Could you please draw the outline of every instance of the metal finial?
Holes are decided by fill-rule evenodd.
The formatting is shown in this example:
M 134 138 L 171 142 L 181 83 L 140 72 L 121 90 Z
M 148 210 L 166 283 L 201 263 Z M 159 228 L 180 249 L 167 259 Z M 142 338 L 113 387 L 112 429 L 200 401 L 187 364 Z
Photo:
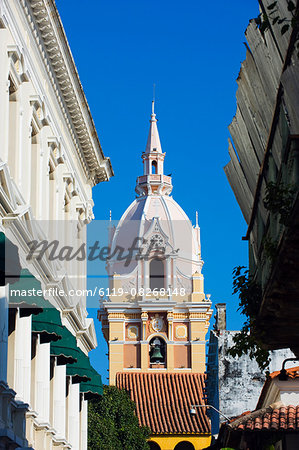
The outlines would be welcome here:
M 155 82 L 153 85 L 153 93 L 152 108 L 152 115 L 156 114 L 154 112 L 155 95 Z
M 112 217 L 112 211 L 110 209 L 109 215 L 109 219 L 111 223 Z
M 200 226 L 198 224 L 198 211 L 196 211 L 196 227 Z

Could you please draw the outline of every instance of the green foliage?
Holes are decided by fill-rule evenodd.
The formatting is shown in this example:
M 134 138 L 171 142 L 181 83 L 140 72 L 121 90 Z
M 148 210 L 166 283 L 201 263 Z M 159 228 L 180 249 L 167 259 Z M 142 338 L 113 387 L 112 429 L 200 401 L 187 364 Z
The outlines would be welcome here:
M 150 430 L 145 427 L 140 427 L 138 423 L 138 419 L 135 414 L 135 405 L 129 397 L 126 391 L 120 390 L 114 386 L 104 386 L 104 392 L 102 397 L 98 400 L 93 400 L 89 401 L 88 416 L 88 449 L 93 450 L 148 450 L 149 448 L 147 441 L 150 435 Z
M 263 240 L 263 247 L 265 255 L 268 258 L 273 262 L 275 260 L 277 253 L 278 240 L 274 240 L 272 239 L 268 236 L 266 236 Z
M 286 224 L 293 205 L 295 189 L 292 185 L 285 185 L 280 182 L 268 182 L 266 188 L 266 194 L 264 200 L 264 205 L 266 209 L 273 213 L 278 213 L 280 216 L 280 223 Z
M 239 295 L 239 309 L 247 318 L 240 332 L 233 337 L 234 346 L 227 352 L 234 357 L 249 353 L 249 357 L 256 360 L 261 370 L 265 370 L 269 365 L 269 351 L 262 348 L 262 342 L 263 336 L 257 333 L 255 329 L 256 318 L 258 314 L 262 296 L 261 288 L 249 275 L 249 271 L 243 266 L 237 266 L 233 272 L 233 293 Z
M 243 314 L 249 317 L 253 317 L 257 315 L 259 310 L 262 295 L 260 286 L 249 276 L 249 271 L 243 266 L 239 266 L 234 268 L 233 273 L 233 294 L 238 294 L 240 300 L 238 309 Z
M 268 368 L 270 361 L 269 355 L 269 351 L 262 348 L 260 344 L 260 341 L 256 339 L 252 332 L 252 326 L 249 325 L 249 322 L 246 322 L 243 326 L 240 332 L 233 337 L 234 347 L 230 348 L 227 352 L 233 356 L 233 357 L 240 356 L 244 354 L 249 354 L 250 359 L 255 359 L 259 366 L 262 371 L 266 370 Z

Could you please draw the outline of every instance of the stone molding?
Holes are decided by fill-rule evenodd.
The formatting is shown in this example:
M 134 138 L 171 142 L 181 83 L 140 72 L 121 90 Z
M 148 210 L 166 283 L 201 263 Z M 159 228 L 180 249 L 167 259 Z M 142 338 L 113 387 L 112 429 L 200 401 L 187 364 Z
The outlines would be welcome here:
M 48 75 L 67 124 L 79 157 L 86 174 L 91 180 L 93 185 L 103 181 L 107 181 L 114 174 L 109 158 L 104 156 L 89 108 L 79 77 L 55 3 L 51 0 L 21 0 L 21 4 L 29 25 L 33 29 L 37 47 L 48 73 Z

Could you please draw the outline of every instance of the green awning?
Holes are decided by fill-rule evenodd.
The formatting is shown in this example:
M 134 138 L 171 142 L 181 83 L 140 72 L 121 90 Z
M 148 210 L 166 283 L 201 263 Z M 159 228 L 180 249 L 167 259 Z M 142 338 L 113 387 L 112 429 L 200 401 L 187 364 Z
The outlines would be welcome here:
M 50 355 L 57 357 L 57 364 L 59 365 L 76 363 L 80 355 L 79 349 L 77 345 L 75 336 L 63 325 L 59 332 L 62 336 L 61 340 L 54 342 L 52 340 L 50 347 Z
M 82 350 L 78 348 L 78 354 L 77 361 L 73 364 L 67 364 L 66 373 L 68 376 L 72 376 L 72 381 L 73 383 L 77 383 L 91 381 L 91 368 L 88 356 L 86 356 Z
M 41 284 L 27 269 L 21 269 L 20 277 L 18 281 L 12 285 L 9 285 L 9 294 L 8 298 L 9 304 L 9 308 L 20 308 L 20 316 L 27 316 L 31 314 L 37 314 L 41 313 L 44 308 L 51 309 L 51 304 L 43 298 Z
M 42 313 L 33 317 L 32 318 L 32 334 L 40 334 L 40 342 L 44 343 L 61 340 L 64 333 L 64 328 L 61 322 L 60 314 L 58 310 L 53 307 L 49 307 L 50 303 L 48 302 L 48 307 L 44 309 Z
M 5 235 L 3 232 L 0 232 L 0 286 L 3 286 L 8 283 L 14 284 L 19 278 L 21 270 L 18 251 L 18 247 L 11 242 Z
M 76 363 L 80 355 L 80 350 L 77 346 L 76 338 L 62 323 L 60 313 L 56 308 L 52 307 L 51 308 L 47 307 L 42 313 L 32 319 L 32 332 L 40 335 L 41 343 L 50 342 L 50 355 L 57 357 L 57 365 L 70 364 Z
M 84 397 L 88 400 L 92 398 L 103 394 L 103 386 L 101 377 L 91 365 L 90 368 L 89 374 L 91 378 L 91 380 L 86 382 L 81 382 L 80 385 L 80 392 L 84 393 Z

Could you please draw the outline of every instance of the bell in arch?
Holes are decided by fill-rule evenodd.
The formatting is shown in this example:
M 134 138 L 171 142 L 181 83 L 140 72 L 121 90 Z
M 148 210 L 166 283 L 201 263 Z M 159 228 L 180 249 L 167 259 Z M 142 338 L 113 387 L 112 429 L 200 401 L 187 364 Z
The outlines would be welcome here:
M 151 349 L 150 358 L 151 363 L 159 363 L 163 361 L 164 359 L 161 350 L 162 343 L 161 343 L 160 339 L 157 338 L 156 337 L 151 345 Z

